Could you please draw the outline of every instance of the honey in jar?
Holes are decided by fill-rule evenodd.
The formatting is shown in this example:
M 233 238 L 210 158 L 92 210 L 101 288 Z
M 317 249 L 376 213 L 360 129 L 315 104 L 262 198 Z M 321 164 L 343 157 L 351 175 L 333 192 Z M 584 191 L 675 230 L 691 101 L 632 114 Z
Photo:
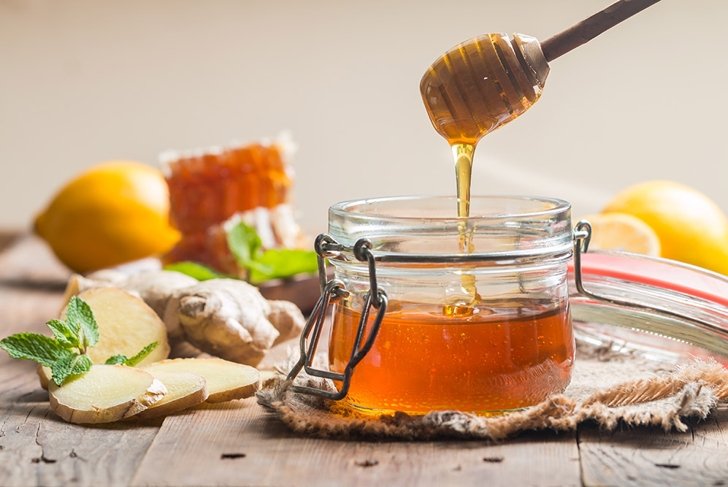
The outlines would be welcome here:
M 373 413 L 400 411 L 417 414 L 450 409 L 483 413 L 495 413 L 530 406 L 565 388 L 570 380 L 574 348 L 566 285 L 566 264 L 571 255 L 570 207 L 563 201 L 537 198 L 471 197 L 470 188 L 475 147 L 483 136 L 519 116 L 538 100 L 549 68 L 536 39 L 518 35 L 491 34 L 460 44 L 437 59 L 424 75 L 420 87 L 427 112 L 437 132 L 451 145 L 456 170 L 456 198 L 392 198 L 340 203 L 329 211 L 329 233 L 343 250 L 330 260 L 344 292 L 336 306 L 329 346 L 329 367 L 343 379 L 335 383 L 351 407 Z M 367 242 L 370 260 L 365 266 L 355 250 L 364 238 Z M 382 313 L 372 313 L 372 305 Z
M 372 347 L 354 367 L 346 397 L 347 404 L 361 411 L 378 413 L 396 411 L 419 414 L 434 410 L 454 409 L 483 413 L 495 413 L 536 404 L 552 394 L 564 390 L 570 380 L 574 351 L 566 278 L 568 262 L 573 251 L 569 204 L 555 199 L 516 197 L 472 197 L 469 224 L 472 249 L 462 249 L 458 237 L 463 219 L 452 216 L 455 197 L 398 197 L 339 203 L 329 211 L 329 234 L 345 249 L 329 259 L 347 294 L 336 303 L 329 345 L 329 369 L 343 373 L 350 359 L 371 285 L 369 269 L 349 251 L 360 238 L 368 238 L 377 261 L 376 274 L 377 286 L 386 293 L 388 303 Z M 463 293 L 463 275 L 477 290 L 478 298 L 464 307 L 448 306 Z M 371 332 L 376 312 L 372 310 L 362 333 L 366 340 Z
M 519 308 L 519 312 L 504 310 L 482 315 L 477 311 L 467 316 L 445 316 L 436 305 L 428 312 L 426 305 L 414 304 L 386 314 L 372 349 L 357 366 L 347 397 L 350 403 L 379 413 L 385 411 L 406 411 L 410 413 L 426 413 L 433 410 L 452 409 L 477 412 L 495 412 L 524 407 L 540 401 L 555 391 L 563 390 L 569 382 L 573 357 L 572 332 L 567 305 L 543 312 Z M 343 305 L 337 310 L 329 350 L 332 369 L 342 371 L 348 361 L 361 313 Z

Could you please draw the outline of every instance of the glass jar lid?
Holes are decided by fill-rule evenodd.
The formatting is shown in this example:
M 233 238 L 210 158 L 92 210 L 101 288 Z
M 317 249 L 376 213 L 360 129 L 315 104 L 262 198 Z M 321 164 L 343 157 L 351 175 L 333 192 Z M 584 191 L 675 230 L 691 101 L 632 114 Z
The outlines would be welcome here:
M 581 293 L 576 286 L 574 268 L 570 267 L 570 300 L 575 329 L 581 338 L 591 343 L 622 351 L 632 351 L 660 360 L 673 360 L 684 356 L 712 357 L 724 362 L 728 361 L 728 277 L 699 268 L 670 260 L 627 253 L 595 251 L 581 254 L 581 281 L 588 294 Z

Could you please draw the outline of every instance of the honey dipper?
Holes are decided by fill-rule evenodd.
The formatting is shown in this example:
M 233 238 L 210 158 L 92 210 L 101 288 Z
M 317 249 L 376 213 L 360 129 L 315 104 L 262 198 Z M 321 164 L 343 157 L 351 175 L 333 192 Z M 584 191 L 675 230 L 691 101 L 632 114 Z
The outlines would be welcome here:
M 520 34 L 507 35 L 502 33 L 486 34 L 459 44 L 436 60 L 425 73 L 420 84 L 421 93 L 430 118 L 436 130 L 452 144 L 476 144 L 482 136 L 519 116 L 537 101 L 541 94 L 550 68 L 548 63 L 592 39 L 612 27 L 660 0 L 621 0 L 564 31 L 553 36 L 541 43 L 535 38 Z

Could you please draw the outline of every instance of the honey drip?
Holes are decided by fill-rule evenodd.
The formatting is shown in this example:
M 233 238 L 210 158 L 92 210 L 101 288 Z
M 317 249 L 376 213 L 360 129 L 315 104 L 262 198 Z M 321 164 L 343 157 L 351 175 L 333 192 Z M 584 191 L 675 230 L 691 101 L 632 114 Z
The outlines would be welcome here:
M 458 226 L 460 252 L 471 253 L 475 250 L 471 229 L 466 219 L 470 214 L 471 177 L 475 148 L 483 136 L 517 117 L 533 105 L 540 96 L 548 69 L 547 64 L 540 51 L 527 36 L 500 34 L 488 34 L 470 40 L 455 47 L 435 61 L 422 78 L 420 88 L 428 115 L 437 132 L 444 137 L 451 146 L 455 165 L 457 188 L 457 214 L 461 221 Z M 465 271 L 462 277 L 462 288 L 443 308 L 443 314 L 450 316 L 470 315 L 479 300 L 475 276 Z
M 455 164 L 457 195 L 457 214 L 460 219 L 458 226 L 459 249 L 461 253 L 471 253 L 475 250 L 473 239 L 473 230 L 468 223 L 467 218 L 470 214 L 470 196 L 473 159 L 475 144 L 452 144 L 452 151 Z M 467 316 L 472 315 L 473 309 L 479 298 L 476 285 L 476 279 L 473 274 L 465 272 L 461 279 L 461 289 L 452 300 L 444 305 L 443 312 L 446 316 Z

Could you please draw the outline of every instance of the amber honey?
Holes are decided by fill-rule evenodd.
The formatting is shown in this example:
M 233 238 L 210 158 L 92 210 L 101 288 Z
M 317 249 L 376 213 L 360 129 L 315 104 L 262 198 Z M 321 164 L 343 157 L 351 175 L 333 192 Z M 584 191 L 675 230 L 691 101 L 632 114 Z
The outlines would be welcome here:
M 272 208 L 287 201 L 291 183 L 281 151 L 278 145 L 253 144 L 230 147 L 222 150 L 218 149 L 198 153 L 182 154 L 167 162 L 168 172 L 166 179 L 169 186 L 172 224 L 185 235 L 204 233 L 213 225 L 221 223 L 237 213 L 259 207 Z
M 574 343 L 567 305 L 547 311 L 529 310 L 523 308 L 489 309 L 487 313 L 477 309 L 468 316 L 446 316 L 438 306 L 428 310 L 426 305 L 398 306 L 394 303 L 395 310 L 385 315 L 372 349 L 355 368 L 347 398 L 349 404 L 361 410 L 425 413 L 432 410 L 453 409 L 476 412 L 495 412 L 516 409 L 531 405 L 566 387 L 570 379 L 574 353 Z M 329 349 L 330 368 L 342 372 L 349 359 L 361 313 L 345 306 L 336 309 Z
M 459 217 L 469 217 L 470 186 L 473 158 L 476 146 L 482 137 L 504 124 L 513 120 L 530 108 L 539 98 L 543 89 L 545 73 L 539 69 L 540 64 L 546 65 L 545 60 L 535 59 L 523 45 L 525 36 L 511 36 L 496 33 L 477 37 L 456 46 L 437 59 L 427 70 L 420 83 L 420 90 L 427 113 L 436 131 L 445 138 L 452 148 L 456 172 Z
M 423 266 L 385 267 L 382 287 L 390 300 L 372 347 L 353 370 L 346 396 L 348 403 L 359 410 L 377 413 L 399 411 L 418 414 L 436 410 L 457 410 L 491 414 L 531 406 L 568 386 L 574 355 L 574 342 L 566 295 L 564 251 L 535 254 L 544 258 L 537 267 L 526 255 L 544 245 L 534 238 L 543 233 L 547 245 L 558 246 L 555 234 L 571 244 L 568 203 L 522 198 L 492 199 L 492 206 L 480 198 L 482 215 L 471 216 L 471 178 L 475 147 L 484 135 L 524 113 L 539 97 L 548 68 L 538 67 L 543 56 L 526 37 L 491 34 L 463 43 L 440 57 L 426 72 L 420 86 L 425 107 L 435 129 L 451 145 L 456 175 L 456 236 L 450 219 L 387 220 L 387 202 L 398 218 L 403 215 L 397 199 L 337 204 L 329 222 L 335 238 L 349 239 L 356 228 L 371 227 L 369 247 L 384 255 L 391 250 L 390 262 L 396 262 L 408 245 L 430 251 L 421 261 L 431 261 L 431 273 L 422 273 Z M 348 369 L 362 314 L 352 304 L 359 296 L 352 293 L 336 306 L 329 348 L 329 368 L 337 373 Z M 362 276 L 344 258 L 332 260 L 338 278 L 360 285 Z M 467 256 L 478 252 L 476 236 L 489 248 L 506 239 L 510 244 L 498 254 Z M 457 256 L 449 248 L 440 237 L 458 239 Z M 372 315 L 363 330 L 365 338 L 373 330 Z M 544 217 L 545 208 L 557 210 L 558 218 Z M 377 218 L 365 218 L 368 210 Z M 532 228 L 542 220 L 544 227 Z M 412 199 L 414 214 L 418 202 Z
M 522 46 L 526 36 L 511 36 L 495 33 L 478 37 L 457 45 L 437 59 L 428 69 L 421 80 L 420 89 L 427 112 L 434 127 L 450 144 L 476 144 L 484 135 L 513 120 L 530 108 L 541 95 L 548 69 L 545 59 L 536 59 Z

